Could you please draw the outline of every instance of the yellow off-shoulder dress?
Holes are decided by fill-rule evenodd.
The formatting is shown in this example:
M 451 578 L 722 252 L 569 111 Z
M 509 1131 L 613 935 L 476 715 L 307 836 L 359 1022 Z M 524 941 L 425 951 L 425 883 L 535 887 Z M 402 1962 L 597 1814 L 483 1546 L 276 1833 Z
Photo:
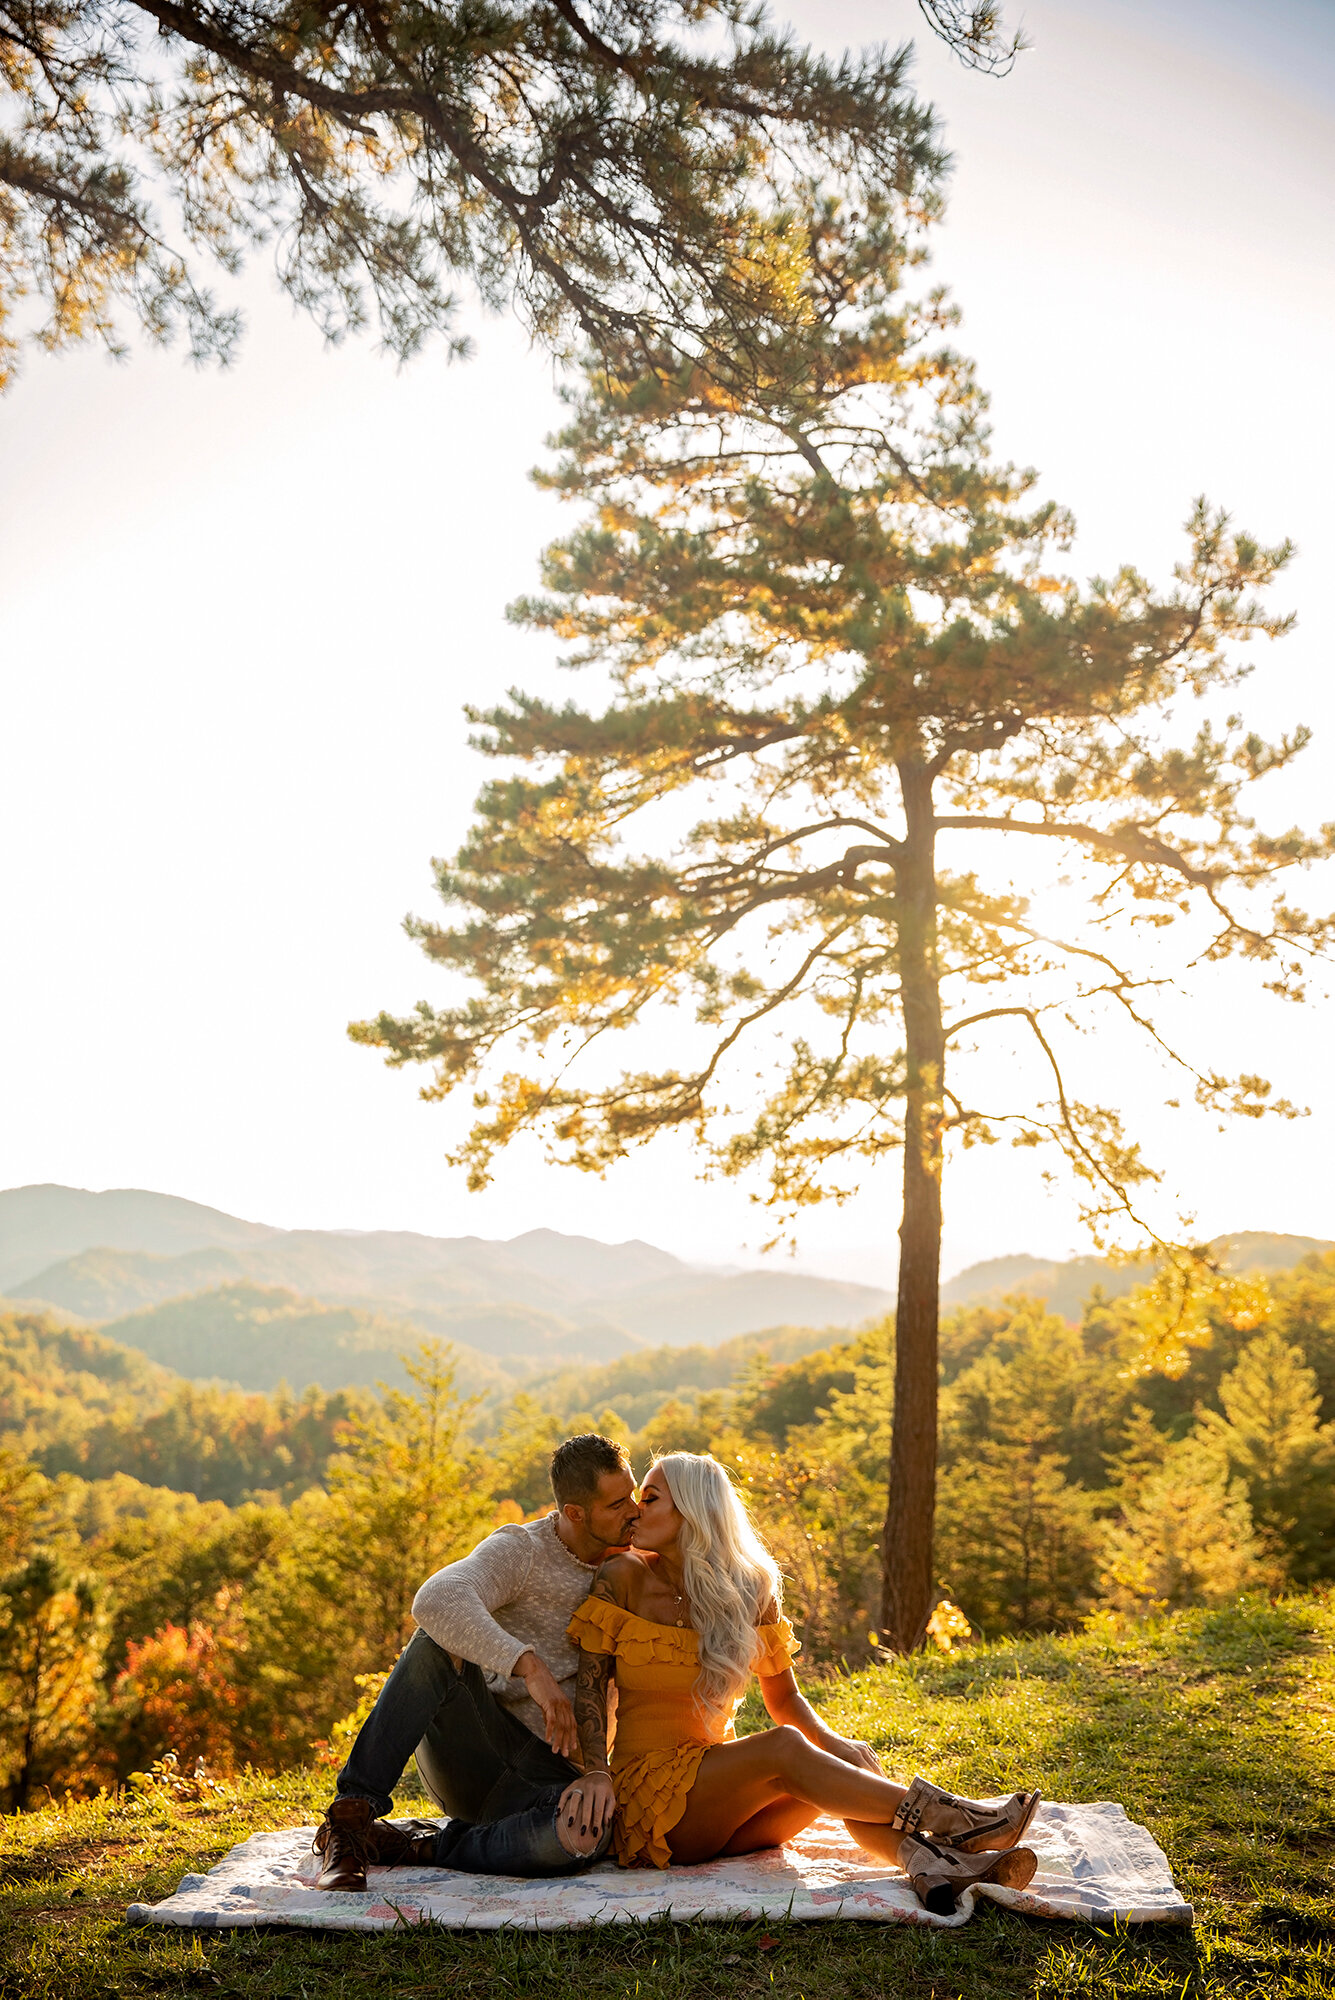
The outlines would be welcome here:
M 614 1840 L 618 1863 L 626 1867 L 668 1867 L 672 1858 L 666 1837 L 682 1817 L 706 1749 L 735 1736 L 732 1711 L 707 1725 L 693 1698 L 698 1669 L 698 1639 L 693 1631 L 646 1620 L 602 1598 L 588 1597 L 577 1610 L 568 1627 L 568 1636 L 588 1653 L 613 1656 L 617 1696 L 614 1740 L 610 1762 L 617 1800 Z M 800 1647 L 788 1620 L 758 1627 L 753 1671 L 770 1676 L 784 1672 Z

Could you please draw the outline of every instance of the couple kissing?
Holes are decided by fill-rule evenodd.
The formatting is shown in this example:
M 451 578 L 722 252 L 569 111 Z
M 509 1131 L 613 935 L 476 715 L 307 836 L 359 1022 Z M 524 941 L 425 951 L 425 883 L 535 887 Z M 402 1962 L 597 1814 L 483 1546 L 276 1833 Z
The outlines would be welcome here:
M 960 1887 L 984 1880 L 1024 1887 L 1037 1863 L 1021 1842 L 1040 1801 L 1037 1791 L 1019 1791 L 1001 1805 L 955 1796 L 916 1776 L 906 1788 L 886 1777 L 872 1748 L 828 1729 L 800 1692 L 790 1664 L 799 1647 L 782 1609 L 782 1578 L 740 1495 L 712 1456 L 673 1452 L 656 1460 L 637 1491 L 625 1449 L 593 1433 L 561 1443 L 550 1462 L 555 1509 L 538 1520 L 498 1527 L 471 1554 L 430 1576 L 413 1599 L 414 1632 L 355 1741 L 316 1839 L 322 1890 L 364 1891 L 367 1867 L 401 1865 L 520 1876 L 573 1875 L 612 1853 L 622 1867 L 688 1865 L 777 1845 L 829 1812 L 870 1855 L 903 1868 L 928 1908 L 948 1913 Z M 384 1818 L 410 1757 L 446 1824 Z M 732 1718 L 753 1674 L 774 1727 L 738 1740 Z

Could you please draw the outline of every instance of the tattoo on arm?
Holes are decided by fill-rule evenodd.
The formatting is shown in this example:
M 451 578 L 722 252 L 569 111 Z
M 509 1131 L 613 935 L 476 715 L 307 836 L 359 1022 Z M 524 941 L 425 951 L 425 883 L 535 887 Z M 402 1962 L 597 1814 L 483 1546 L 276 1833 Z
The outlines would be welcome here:
M 607 1741 L 608 1731 L 607 1701 L 612 1664 L 611 1656 L 592 1654 L 581 1649 L 575 1687 L 574 1712 L 586 1772 L 605 1771 L 608 1767 Z
M 626 1608 L 626 1600 L 624 1587 L 620 1587 L 609 1572 L 609 1564 L 604 1562 L 598 1570 L 590 1587 L 590 1595 L 602 1601 Z

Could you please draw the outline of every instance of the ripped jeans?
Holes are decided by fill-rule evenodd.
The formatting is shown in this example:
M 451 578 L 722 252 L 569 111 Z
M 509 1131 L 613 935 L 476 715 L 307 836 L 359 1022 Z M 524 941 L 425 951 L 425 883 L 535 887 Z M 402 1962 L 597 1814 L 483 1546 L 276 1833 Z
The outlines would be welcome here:
M 336 1796 L 367 1798 L 378 1817 L 390 1812 L 392 1792 L 413 1755 L 426 1792 L 449 1819 L 438 1835 L 434 1865 L 460 1871 L 521 1876 L 555 1876 L 578 1873 L 604 1856 L 612 1838 L 610 1826 L 593 1855 L 575 1857 L 562 1845 L 557 1829 L 557 1804 L 564 1789 L 579 1773 L 494 1698 L 478 1665 L 466 1662 L 457 1669 L 450 1656 L 419 1628 L 399 1658 L 337 1778 Z

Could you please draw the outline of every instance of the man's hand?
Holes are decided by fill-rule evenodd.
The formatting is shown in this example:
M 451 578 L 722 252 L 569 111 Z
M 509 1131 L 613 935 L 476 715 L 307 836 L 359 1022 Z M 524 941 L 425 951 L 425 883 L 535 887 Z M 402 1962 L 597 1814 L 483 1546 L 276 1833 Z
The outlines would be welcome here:
M 883 1768 L 878 1757 L 870 1745 L 861 1741 L 845 1738 L 831 1732 L 819 1745 L 829 1753 L 854 1766 L 865 1768 L 877 1774 L 883 1775 Z
M 583 1857 L 593 1853 L 614 1815 L 616 1800 L 610 1775 L 606 1770 L 590 1771 L 572 1782 L 561 1796 L 558 1805 L 558 1833 L 562 1843 L 572 1854 Z
M 533 1650 L 529 1648 L 516 1661 L 513 1672 L 524 1680 L 529 1694 L 542 1712 L 547 1742 L 553 1751 L 574 1763 L 578 1759 L 578 1740 L 573 1707 L 550 1670 Z

